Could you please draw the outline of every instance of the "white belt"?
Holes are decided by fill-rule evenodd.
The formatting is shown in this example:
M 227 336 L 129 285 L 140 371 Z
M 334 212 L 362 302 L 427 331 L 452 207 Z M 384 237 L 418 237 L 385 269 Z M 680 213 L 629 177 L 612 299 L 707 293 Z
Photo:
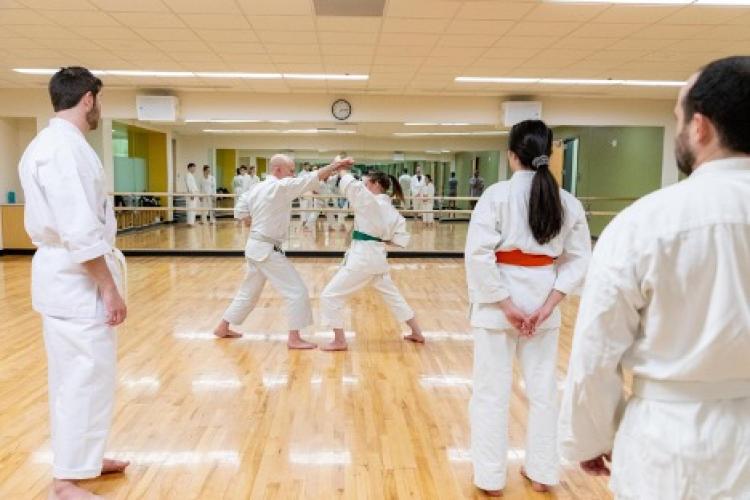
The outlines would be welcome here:
M 713 382 L 673 381 L 657 380 L 635 377 L 633 381 L 632 391 L 635 396 L 645 399 L 673 402 L 690 402 L 737 399 L 750 397 L 750 380 L 736 380 Z
M 282 249 L 282 242 L 278 240 L 268 237 L 256 232 L 250 232 L 249 238 L 256 241 L 267 243 L 273 245 L 275 251 L 280 253 L 284 253 Z

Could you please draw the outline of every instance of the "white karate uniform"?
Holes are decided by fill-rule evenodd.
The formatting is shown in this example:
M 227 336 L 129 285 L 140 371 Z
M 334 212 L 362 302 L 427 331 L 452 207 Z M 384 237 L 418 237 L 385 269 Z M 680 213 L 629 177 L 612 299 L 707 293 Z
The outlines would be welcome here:
M 208 177 L 202 176 L 200 182 L 201 193 L 213 196 L 208 196 L 202 198 L 202 207 L 207 210 L 201 213 L 201 218 L 204 223 L 209 220 L 211 224 L 215 223 L 215 214 L 214 210 L 216 205 L 215 197 L 216 193 L 216 182 L 213 175 L 209 175 Z
M 641 199 L 618 215 L 607 227 L 597 242 L 579 310 L 560 421 L 560 448 L 562 456 L 577 463 L 613 451 L 611 486 L 617 498 L 647 500 L 750 499 L 750 285 L 750 158 L 735 158 L 704 163 L 686 180 Z M 622 392 L 622 369 L 634 375 L 633 397 L 626 401 Z
M 435 195 L 435 187 L 434 183 L 430 183 L 425 186 L 422 191 L 423 195 L 425 199 L 422 205 L 422 210 L 434 210 L 434 200 L 432 199 Z M 431 213 L 422 213 L 423 223 L 434 223 L 434 213 L 430 212 Z
M 200 207 L 200 197 L 196 196 L 187 196 L 186 200 L 187 216 L 187 225 L 194 225 L 195 223 L 197 213 L 196 209 Z M 199 194 L 200 190 L 194 175 L 187 171 L 185 180 L 187 193 L 194 194 Z
M 558 397 L 555 370 L 557 359 L 557 345 L 561 316 L 558 309 L 542 324 L 531 338 L 520 336 L 508 321 L 497 303 L 509 297 L 519 309 L 529 314 L 541 307 L 553 289 L 568 294 L 575 291 L 584 278 L 591 252 L 590 236 L 582 204 L 566 191 L 560 191 L 564 212 L 564 222 L 560 233 L 549 242 L 541 246 L 534 238 L 528 223 L 528 199 L 534 172 L 520 171 L 513 174 L 510 180 L 494 184 L 481 197 L 471 217 L 465 251 L 465 263 L 471 309 L 470 321 L 474 334 L 474 359 L 473 392 L 470 404 L 471 446 L 475 485 L 486 490 L 504 489 L 506 480 L 508 417 L 514 353 L 520 358 L 529 406 L 525 468 L 529 477 L 538 482 L 550 485 L 558 483 L 559 469 L 556 439 Z M 496 251 L 520 250 L 528 254 L 546 255 L 557 259 L 554 265 L 540 267 L 524 267 L 496 263 Z
M 19 170 L 25 197 L 25 228 L 37 249 L 32 262 L 32 306 L 42 317 L 48 364 L 50 415 L 51 423 L 54 477 L 60 479 L 85 479 L 100 476 L 104 451 L 110 429 L 116 382 L 116 332 L 106 322 L 106 311 L 97 287 L 81 263 L 103 256 L 118 287 L 122 290 L 124 259 L 115 247 L 116 223 L 111 199 L 107 195 L 105 176 L 101 162 L 78 128 L 66 120 L 55 118 L 29 145 L 20 161 Z
M 411 177 L 410 186 L 410 193 L 413 198 L 412 205 L 413 209 L 419 211 L 424 210 L 425 204 L 422 198 L 424 195 L 424 190 L 426 186 L 426 177 L 421 173 L 419 177 L 415 175 Z M 415 217 L 424 217 L 423 213 L 417 213 Z
M 322 183 L 323 189 L 323 194 L 330 196 L 337 194 L 336 181 L 336 176 L 332 176 Z M 327 224 L 331 227 L 336 221 L 336 213 L 328 210 L 325 214 Z M 328 198 L 324 200 L 324 207 L 328 209 L 337 208 L 336 200 L 332 198 Z
M 246 192 L 250 190 L 254 185 L 259 183 L 260 181 L 259 177 L 256 175 L 245 174 L 242 178 L 243 186 L 243 191 Z
M 403 174 L 399 177 L 398 181 L 401 187 L 403 194 L 405 198 L 409 198 L 411 195 L 411 177 L 407 174 Z M 404 209 L 410 209 L 413 204 L 408 200 L 404 200 Z
M 240 198 L 244 192 L 243 176 L 238 174 L 233 178 L 232 183 L 232 188 L 235 195 L 234 202 L 234 207 L 236 208 L 239 202 Z
M 307 288 L 298 273 L 282 252 L 276 250 L 281 248 L 282 240 L 286 239 L 290 223 L 293 200 L 319 183 L 317 171 L 297 177 L 279 179 L 271 175 L 242 196 L 237 208 L 239 218 L 252 217 L 252 229 L 246 245 L 245 254 L 247 261 L 247 274 L 236 296 L 224 314 L 224 319 L 231 324 L 239 325 L 243 322 L 256 305 L 267 279 L 285 299 L 287 303 L 287 316 L 290 330 L 299 330 L 313 324 L 313 318 Z
M 363 183 L 349 174 L 345 174 L 341 181 L 340 188 L 348 200 L 355 214 L 354 226 L 356 230 L 380 239 L 385 242 L 353 240 L 341 267 L 325 288 L 321 295 L 321 319 L 324 324 L 333 328 L 344 328 L 344 313 L 345 301 L 348 296 L 367 285 L 372 285 L 380 294 L 398 321 L 403 322 L 414 318 L 414 313 L 390 278 L 387 257 L 386 241 L 398 246 L 405 247 L 410 239 L 405 220 L 392 205 L 390 197 L 386 194 L 376 195 L 367 190 Z

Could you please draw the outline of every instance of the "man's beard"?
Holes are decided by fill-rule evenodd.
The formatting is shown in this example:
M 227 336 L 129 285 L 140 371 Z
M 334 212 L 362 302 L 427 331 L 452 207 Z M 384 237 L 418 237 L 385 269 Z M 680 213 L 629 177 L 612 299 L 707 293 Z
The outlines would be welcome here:
M 90 130 L 97 130 L 100 117 L 100 111 L 96 105 L 86 114 L 86 120 Z
M 696 161 L 694 153 L 689 149 L 687 135 L 687 127 L 685 127 L 676 138 L 675 143 L 675 153 L 677 165 L 680 171 L 687 176 L 689 176 L 693 173 L 693 169 Z

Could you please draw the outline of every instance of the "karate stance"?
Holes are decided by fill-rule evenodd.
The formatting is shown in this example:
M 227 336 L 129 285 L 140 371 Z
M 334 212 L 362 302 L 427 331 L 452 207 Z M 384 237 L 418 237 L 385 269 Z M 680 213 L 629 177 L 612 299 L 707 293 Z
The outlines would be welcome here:
M 508 418 L 514 356 L 520 359 L 529 405 L 525 466 L 521 472 L 532 484 L 533 490 L 544 491 L 558 482 L 559 472 L 556 433 L 557 429 L 558 395 L 555 373 L 561 316 L 557 306 L 564 297 L 577 289 L 584 278 L 591 252 L 590 236 L 583 207 L 573 196 L 559 188 L 548 167 L 552 146 L 552 132 L 542 121 L 523 121 L 510 130 L 508 158 L 513 174 L 510 180 L 494 184 L 481 197 L 471 217 L 465 251 L 465 261 L 470 303 L 470 320 L 474 336 L 474 360 L 473 393 L 470 403 L 471 449 L 475 485 L 491 496 L 501 496 L 506 483 Z
M 205 225 L 207 218 L 210 224 L 215 224 L 215 206 L 216 182 L 214 177 L 211 173 L 210 167 L 208 165 L 204 165 L 203 170 L 203 176 L 200 183 L 201 193 L 208 196 L 204 196 L 201 204 L 205 211 L 201 213 L 201 220 Z
M 186 199 L 187 217 L 187 223 L 190 227 L 195 225 L 197 212 L 196 210 L 200 204 L 200 196 L 189 196 L 193 194 L 197 195 L 201 193 L 194 175 L 196 168 L 195 163 L 189 163 L 187 167 L 188 172 L 185 178 L 186 190 L 189 194 Z
M 716 60 L 691 77 L 681 91 L 675 109 L 678 133 L 675 146 L 678 168 L 690 178 L 644 197 L 620 213 L 606 228 L 596 245 L 580 305 L 560 420 L 560 450 L 564 458 L 581 463 L 585 471 L 599 476 L 611 473 L 610 486 L 618 500 L 701 500 L 750 498 L 750 215 L 750 56 Z M 623 398 L 623 369 L 633 375 L 632 398 Z
M 124 471 L 128 463 L 103 458 L 110 429 L 116 382 L 116 334 L 114 328 L 126 319 L 127 309 L 121 293 L 124 262 L 122 255 L 114 246 L 117 227 L 111 200 L 107 195 L 105 175 L 99 158 L 84 137 L 84 133 L 97 128 L 100 115 L 99 93 L 103 83 L 84 68 L 70 67 L 58 71 L 50 80 L 49 91 L 56 115 L 29 145 L 20 161 L 19 170 L 25 197 L 25 228 L 37 249 L 32 262 L 32 307 L 41 315 L 48 363 L 50 416 L 51 422 L 54 480 L 50 499 L 85 499 L 100 498 L 77 486 L 76 481 Z
M 434 224 L 434 213 L 430 212 L 434 209 L 435 186 L 430 175 L 425 175 L 426 183 L 422 191 L 423 202 L 422 203 L 422 209 L 431 211 L 422 214 L 422 220 L 425 225 L 430 226 Z
M 404 338 L 422 344 L 424 340 L 416 316 L 390 278 L 386 245 L 390 244 L 405 247 L 410 239 L 405 220 L 392 205 L 388 190 L 393 186 L 396 198 L 403 202 L 403 194 L 396 178 L 381 172 L 372 172 L 359 182 L 348 172 L 343 175 L 339 186 L 354 211 L 355 217 L 351 246 L 346 255 L 344 264 L 328 284 L 321 295 L 321 315 L 324 324 L 334 329 L 335 340 L 324 346 L 323 350 L 338 351 L 348 349 L 344 333 L 344 320 L 343 313 L 346 297 L 370 284 L 379 292 L 397 320 L 410 326 L 412 333 Z
M 300 330 L 313 324 L 313 320 L 308 291 L 294 267 L 287 259 L 281 249 L 282 241 L 288 234 L 293 200 L 334 174 L 336 169 L 347 167 L 352 163 L 351 158 L 337 161 L 315 172 L 294 177 L 294 162 L 286 155 L 274 155 L 270 162 L 270 175 L 242 197 L 236 210 L 239 218 L 252 218 L 252 227 L 246 246 L 247 274 L 236 295 L 214 332 L 217 337 L 238 338 L 242 335 L 230 329 L 230 325 L 240 325 L 255 307 L 267 279 L 287 301 L 287 316 L 289 327 L 288 348 L 293 349 L 311 349 L 318 346 L 301 338 Z

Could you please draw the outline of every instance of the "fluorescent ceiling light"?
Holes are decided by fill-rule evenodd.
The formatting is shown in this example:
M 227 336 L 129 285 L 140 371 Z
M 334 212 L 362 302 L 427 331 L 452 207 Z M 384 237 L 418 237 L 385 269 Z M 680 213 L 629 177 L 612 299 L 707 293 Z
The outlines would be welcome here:
M 204 119 L 206 120 L 198 119 L 187 119 L 183 121 L 186 123 L 261 123 L 261 120 L 253 119 Z
M 435 126 L 439 125 L 437 123 L 427 122 L 407 122 L 402 125 L 409 126 Z
M 402 125 L 409 126 L 471 126 L 475 124 L 461 122 L 445 122 L 441 123 L 429 122 L 407 122 Z
M 565 3 L 588 4 L 594 3 L 603 4 L 631 4 L 654 5 L 685 5 L 693 3 L 694 0 L 547 0 L 556 3 Z
M 329 130 L 309 129 L 290 129 L 286 130 L 276 129 L 203 129 L 203 133 L 224 134 L 289 134 L 293 135 L 298 134 L 356 134 L 356 130 L 349 130 L 333 129 Z
M 402 137 L 434 136 L 494 136 L 507 135 L 508 131 L 476 131 L 474 132 L 397 132 L 392 135 Z
M 236 72 L 201 72 L 179 71 L 157 71 L 135 70 L 91 70 L 93 74 L 103 75 L 136 77 L 191 78 L 189 77 L 206 78 L 264 79 L 322 80 L 344 80 L 365 81 L 369 79 L 369 75 L 289 73 L 258 73 Z M 23 74 L 40 75 L 54 75 L 60 68 L 17 68 L 12 71 Z
M 516 78 L 494 77 L 456 77 L 454 82 L 463 83 L 487 83 L 516 84 L 520 83 L 531 84 L 554 85 L 598 85 L 607 86 L 611 85 L 628 86 L 676 87 L 682 87 L 686 82 L 682 81 L 640 80 L 602 79 L 582 79 L 550 78 Z
M 369 76 L 367 75 L 332 74 L 320 74 L 290 73 L 286 73 L 281 76 L 286 79 L 295 79 L 318 80 L 350 80 L 361 81 L 368 80 Z

